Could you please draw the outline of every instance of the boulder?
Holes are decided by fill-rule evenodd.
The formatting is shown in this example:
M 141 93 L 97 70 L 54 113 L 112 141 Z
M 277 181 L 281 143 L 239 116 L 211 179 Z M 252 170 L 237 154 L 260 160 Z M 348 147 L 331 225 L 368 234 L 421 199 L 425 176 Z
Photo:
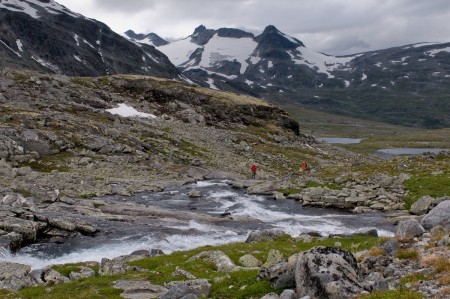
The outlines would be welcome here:
M 174 285 L 168 290 L 169 291 L 158 298 L 163 299 L 176 299 L 191 298 L 187 296 L 193 295 L 196 296 L 193 298 L 198 298 L 188 286 L 182 285 Z
M 290 289 L 285 289 L 280 295 L 280 299 L 297 299 L 297 297 L 295 291 Z
M 280 262 L 286 261 L 285 260 L 285 259 L 280 251 L 275 249 L 271 249 L 268 254 L 267 258 L 265 262 L 262 266 L 267 268 Z
M 23 238 L 20 234 L 13 232 L 4 235 L 0 235 L 0 248 L 5 248 L 10 251 L 15 251 L 21 248 Z
M 257 259 L 252 255 L 250 254 L 246 254 L 239 259 L 239 262 L 242 266 L 247 267 L 258 267 L 262 265 L 262 262 Z
M 201 191 L 196 189 L 191 189 L 193 190 L 189 191 L 187 195 L 191 198 L 195 198 L 202 197 L 203 195 Z
M 78 265 L 79 271 L 74 271 L 70 272 L 69 277 L 70 280 L 77 280 L 83 278 L 94 277 L 95 275 L 95 271 L 89 267 L 79 266 Z
M 309 296 L 312 298 L 352 298 L 364 291 L 363 287 L 359 284 L 357 272 L 358 271 L 356 258 L 350 252 L 335 248 L 327 247 L 315 247 L 308 251 L 300 253 L 297 261 L 295 273 L 296 289 L 298 297 Z
M 254 185 L 247 188 L 247 192 L 250 194 L 267 195 L 271 195 L 275 192 L 280 189 L 281 185 L 281 182 L 275 181 L 267 181 Z
M 165 284 L 165 287 L 169 288 L 169 293 L 165 295 L 169 294 L 173 287 L 187 287 L 190 291 L 183 295 L 187 295 L 191 293 L 203 298 L 207 298 L 209 295 L 211 287 L 211 284 L 205 279 L 195 279 L 193 280 L 175 281 L 169 282 Z
M 386 254 L 392 254 L 396 252 L 400 247 L 400 243 L 396 240 L 394 239 L 390 239 L 392 240 L 389 240 L 380 246 L 380 248 L 384 250 Z
M 397 227 L 395 232 L 395 236 L 401 239 L 412 239 L 415 237 L 420 236 L 426 231 L 418 221 L 414 219 L 409 219 L 411 220 L 400 221 Z
M 278 294 L 274 293 L 270 293 L 260 298 L 261 299 L 280 299 L 280 296 Z
M 34 242 L 36 238 L 38 228 L 38 224 L 35 222 L 19 218 L 11 217 L 6 217 L 0 221 L 0 229 L 4 230 L 8 232 L 14 232 L 22 235 L 24 240 Z
M 29 271 L 30 273 L 31 267 L 29 266 L 15 263 L 5 262 L 0 262 L 0 289 L 18 290 L 24 287 L 30 286 L 34 284 L 34 282 L 31 277 L 28 276 Z
M 52 285 L 61 284 L 67 282 L 71 281 L 70 280 L 69 278 L 54 270 L 50 268 L 43 273 L 43 280 L 44 280 L 46 285 Z
M 450 228 L 450 200 L 445 200 L 440 203 L 427 214 L 421 221 L 422 226 L 426 229 L 430 229 L 438 225 L 440 225 L 447 228 Z
M 281 236 L 285 235 L 285 232 L 281 230 L 262 230 L 260 231 L 255 231 L 251 232 L 245 242 L 247 243 L 265 241 L 272 241 Z
M 298 254 L 292 256 L 286 261 L 282 261 L 275 264 L 269 267 L 262 267 L 258 275 L 261 278 L 267 279 L 270 283 L 273 288 L 280 288 L 284 289 L 289 288 L 295 288 L 295 270 L 298 257 Z
M 435 201 L 435 199 L 429 196 L 423 196 L 420 198 L 413 204 L 412 205 L 410 209 L 410 212 L 415 215 L 422 215 L 427 214 L 429 210 L 430 210 L 432 205 Z
M 201 260 L 205 260 L 214 263 L 216 267 L 216 270 L 220 272 L 231 272 L 236 271 L 239 269 L 238 268 L 234 263 L 226 254 L 221 251 L 217 250 L 213 250 L 211 251 L 205 251 L 198 254 L 190 258 L 188 261 Z
M 104 257 L 101 261 L 99 271 L 99 275 L 109 275 L 120 274 L 124 273 L 128 270 L 132 270 L 132 267 L 126 264 L 125 265 L 125 260 L 121 258 L 116 258 L 111 260 Z
M 124 291 L 121 295 L 121 297 L 131 299 L 139 299 L 156 298 L 160 298 L 169 291 L 165 287 L 157 285 L 154 285 L 147 281 L 133 280 L 124 280 L 120 279 L 122 280 L 117 280 L 113 286 L 113 288 L 120 289 Z

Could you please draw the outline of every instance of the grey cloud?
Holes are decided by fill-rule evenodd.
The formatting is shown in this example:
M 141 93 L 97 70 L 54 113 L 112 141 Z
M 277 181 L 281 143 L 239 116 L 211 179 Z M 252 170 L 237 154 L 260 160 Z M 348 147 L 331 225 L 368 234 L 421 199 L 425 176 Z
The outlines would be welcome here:
M 185 37 L 193 32 L 196 26 L 203 24 L 210 28 L 231 27 L 245 28 L 255 33 L 261 32 L 268 25 L 274 25 L 282 31 L 303 41 L 308 46 L 316 50 L 332 54 L 348 54 L 352 51 L 364 51 L 424 41 L 450 41 L 450 0 L 357 0 L 353 1 L 335 0 L 191 0 L 83 0 L 95 4 L 96 11 L 85 15 L 96 18 L 95 14 L 102 14 L 102 20 L 118 32 L 123 32 L 129 29 L 145 33 L 154 32 L 164 37 Z M 107 21 L 108 13 L 123 16 L 122 20 L 116 16 L 114 24 Z M 62 0 L 69 6 L 70 0 Z M 135 28 L 126 28 L 131 25 Z

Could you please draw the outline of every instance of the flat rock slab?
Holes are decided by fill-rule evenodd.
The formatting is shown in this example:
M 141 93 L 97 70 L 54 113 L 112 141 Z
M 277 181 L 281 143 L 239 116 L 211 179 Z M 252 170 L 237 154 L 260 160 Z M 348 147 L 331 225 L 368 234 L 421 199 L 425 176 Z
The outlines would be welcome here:
M 121 297 L 131 299 L 139 299 L 158 298 L 168 292 L 168 289 L 162 286 L 158 285 L 154 285 L 147 281 L 131 280 L 118 280 L 114 283 L 113 288 L 120 289 L 124 291 L 121 295 Z

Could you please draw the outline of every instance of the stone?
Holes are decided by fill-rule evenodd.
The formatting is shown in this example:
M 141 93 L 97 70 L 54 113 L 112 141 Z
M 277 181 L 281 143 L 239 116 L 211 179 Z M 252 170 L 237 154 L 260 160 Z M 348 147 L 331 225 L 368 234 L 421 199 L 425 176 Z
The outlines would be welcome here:
M 396 240 L 394 239 L 390 239 L 392 240 L 389 240 L 380 246 L 380 248 L 384 250 L 386 254 L 392 254 L 396 252 L 400 247 L 400 243 Z
M 245 242 L 248 243 L 255 242 L 268 241 L 272 241 L 276 239 L 281 236 L 285 235 L 285 232 L 281 230 L 261 230 L 259 231 L 255 231 L 251 232 Z
M 287 261 L 281 261 L 269 267 L 262 267 L 258 275 L 261 278 L 269 280 L 270 283 L 273 288 L 279 288 L 283 289 L 290 288 L 295 288 L 295 269 L 297 261 L 298 255 L 299 254 L 295 254 L 290 257 Z
M 70 272 L 69 277 L 70 280 L 75 280 L 83 278 L 94 277 L 95 275 L 95 271 L 89 267 L 79 266 L 78 265 L 79 271 L 74 271 Z
M 410 212 L 415 215 L 422 215 L 427 214 L 430 209 L 431 209 L 431 205 L 434 203 L 435 199 L 429 196 L 423 196 L 416 201 L 416 202 L 411 205 Z
M 191 292 L 184 294 L 186 295 L 190 293 L 192 293 L 200 297 L 208 298 L 211 288 L 211 284 L 205 279 L 195 279 L 193 280 L 175 281 L 169 282 L 165 284 L 165 287 L 169 288 L 169 292 L 174 287 L 181 287 L 179 286 L 187 287 L 190 291 Z
M 300 253 L 297 261 L 295 273 L 296 289 L 298 297 L 309 296 L 312 298 L 352 298 L 364 291 L 363 287 L 359 284 L 357 272 L 358 271 L 356 259 L 350 252 L 336 248 L 326 247 L 315 247 L 308 251 Z
M 204 196 L 203 195 L 201 191 L 196 189 L 191 190 L 190 193 L 189 191 L 187 195 L 192 198 L 196 198 Z
M 401 239 L 412 239 L 415 237 L 420 236 L 426 231 L 418 221 L 414 219 L 409 219 L 411 220 L 400 221 L 397 227 L 395 232 L 395 236 Z
M 6 262 L 0 262 L 0 289 L 7 289 L 16 291 L 24 287 L 30 286 L 34 284 L 34 282 L 31 277 L 27 276 L 31 269 L 30 266 L 14 263 Z
M 196 279 L 198 278 L 187 271 L 180 268 L 178 267 L 180 266 L 176 266 L 176 270 L 170 275 L 173 277 L 184 277 L 191 280 Z
M 14 232 L 22 235 L 24 240 L 29 241 L 34 241 L 36 240 L 38 225 L 36 222 L 31 221 L 19 218 L 7 217 L 0 221 L 0 229 L 4 230 L 8 232 Z
M 124 273 L 128 270 L 132 270 L 132 267 L 126 264 L 125 265 L 125 260 L 121 258 L 116 258 L 111 260 L 104 257 L 101 261 L 99 269 L 99 275 L 109 275 L 120 274 Z
M 387 281 L 380 272 L 373 272 L 366 276 L 362 284 L 365 290 L 370 292 L 375 291 L 381 291 L 388 290 L 389 286 Z
M 10 251 L 14 252 L 21 248 L 22 242 L 23 242 L 23 238 L 20 234 L 13 232 L 0 236 L 0 248 L 5 248 Z
M 159 297 L 161 299 L 180 299 L 190 295 L 196 295 L 192 293 L 194 291 L 187 286 L 183 285 L 175 285 L 171 287 L 170 288 L 166 293 Z
M 226 254 L 221 251 L 217 250 L 213 250 L 211 251 L 205 251 L 198 254 L 190 258 L 188 261 L 201 260 L 205 260 L 214 263 L 216 267 L 216 270 L 220 272 L 231 272 L 236 271 L 239 269 L 238 268 L 234 263 Z
M 239 259 L 239 262 L 242 266 L 247 267 L 258 267 L 262 265 L 262 262 L 260 261 L 252 255 L 250 254 L 246 254 Z
M 133 280 L 125 280 L 121 279 L 116 281 L 113 286 L 113 288 L 120 289 L 124 291 L 121 295 L 121 297 L 131 299 L 137 299 L 158 298 L 162 298 L 168 291 L 168 289 L 162 286 L 154 285 L 147 281 Z
M 52 285 L 61 284 L 67 282 L 71 281 L 70 280 L 69 278 L 54 270 L 50 268 L 43 272 L 43 280 L 45 281 L 45 285 Z
M 285 259 L 280 251 L 275 249 L 271 249 L 268 254 L 267 258 L 265 262 L 262 266 L 267 268 L 280 262 L 285 261 Z
M 279 192 L 274 192 L 273 195 L 272 195 L 275 200 L 285 200 L 286 198 L 283 193 Z
M 76 229 L 76 225 L 71 221 L 63 218 L 57 217 L 53 218 L 48 218 L 48 221 L 49 225 L 53 226 L 62 230 L 71 231 L 75 231 Z
M 440 225 L 446 228 L 450 228 L 450 200 L 445 200 L 440 203 L 427 214 L 421 221 L 422 226 L 426 229 L 430 229 L 438 225 Z
M 297 297 L 295 291 L 290 289 L 285 289 L 280 295 L 280 299 L 297 299 Z

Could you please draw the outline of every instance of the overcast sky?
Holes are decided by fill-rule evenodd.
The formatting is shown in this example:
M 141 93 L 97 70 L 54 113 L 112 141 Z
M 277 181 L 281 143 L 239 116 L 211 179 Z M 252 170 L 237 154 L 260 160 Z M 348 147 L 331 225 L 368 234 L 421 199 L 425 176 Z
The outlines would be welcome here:
M 274 25 L 281 31 L 302 41 L 311 49 L 329 54 L 342 55 L 420 42 L 450 42 L 450 0 L 75 0 L 55 0 L 72 10 L 105 23 L 119 34 L 131 29 L 138 33 L 156 33 L 166 39 L 184 38 L 191 34 L 197 26 L 202 24 L 211 29 L 226 27 L 239 28 L 258 34 L 268 25 Z

